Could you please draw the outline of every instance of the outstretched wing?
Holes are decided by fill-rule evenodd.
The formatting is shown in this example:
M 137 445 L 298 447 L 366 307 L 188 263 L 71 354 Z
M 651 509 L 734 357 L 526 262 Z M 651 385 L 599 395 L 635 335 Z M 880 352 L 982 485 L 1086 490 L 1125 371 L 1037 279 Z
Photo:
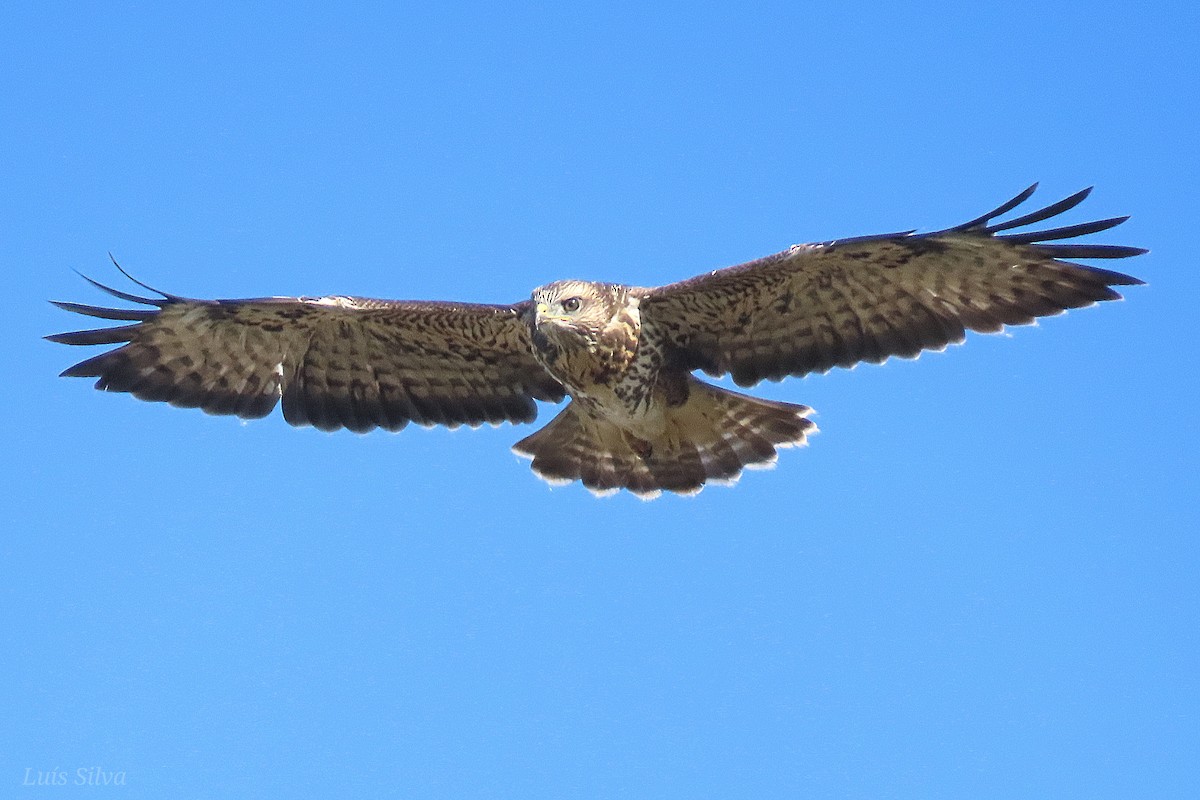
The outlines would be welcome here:
M 535 400 L 561 401 L 564 389 L 533 359 L 527 326 L 519 319 L 528 303 L 504 306 L 425 302 L 398 302 L 346 297 L 195 300 L 162 293 L 162 299 L 135 296 L 91 282 L 116 297 L 153 308 L 117 309 L 58 302 L 60 308 L 92 317 L 135 322 L 130 325 L 59 334 L 46 338 L 70 345 L 124 344 L 66 369 L 62 376 L 97 377 L 97 389 L 128 392 L 142 399 L 254 419 L 269 414 L 282 397 L 284 418 L 291 424 L 362 432 L 378 427 L 399 431 L 409 422 L 449 425 L 532 421 L 536 415 Z
M 776 255 L 655 289 L 642 290 L 642 324 L 658 326 L 672 344 L 675 362 L 685 369 L 702 369 L 715 376 L 730 373 L 740 386 L 865 362 L 880 363 L 890 356 L 914 357 L 924 349 L 940 349 L 964 339 L 966 329 L 991 333 L 1068 309 L 1121 298 L 1110 286 L 1141 284 L 1140 280 L 1124 274 L 1059 260 L 1082 258 L 1123 258 L 1147 252 L 1133 247 L 1058 242 L 1105 230 L 1126 220 L 1122 217 L 1034 232 L 1002 233 L 1043 221 L 1075 207 L 1090 193 L 1089 188 L 1051 206 L 1003 223 L 992 222 L 1029 198 L 1036 184 L 992 212 L 948 230 L 917 235 L 910 232 L 795 246 Z

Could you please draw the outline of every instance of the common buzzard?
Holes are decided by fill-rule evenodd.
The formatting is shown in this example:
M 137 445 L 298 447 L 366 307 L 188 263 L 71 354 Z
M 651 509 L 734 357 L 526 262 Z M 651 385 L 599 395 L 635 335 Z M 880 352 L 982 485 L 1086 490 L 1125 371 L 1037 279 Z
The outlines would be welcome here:
M 68 368 L 63 376 L 98 378 L 96 388 L 244 418 L 264 417 L 281 401 L 286 422 L 328 430 L 402 429 L 411 421 L 424 426 L 534 421 L 537 401 L 572 400 L 548 425 L 513 446 L 539 476 L 553 483 L 579 480 L 596 494 L 626 489 L 642 497 L 697 492 L 708 482 L 731 482 L 745 468 L 772 463 L 778 447 L 799 446 L 814 429 L 805 406 L 759 399 L 702 382 L 692 372 L 731 376 L 739 386 L 919 353 L 963 341 L 966 329 L 989 332 L 1120 296 L 1111 286 L 1142 283 L 1131 276 L 1063 260 L 1125 258 L 1147 251 L 1123 246 L 1060 242 L 1112 228 L 1125 216 L 1046 230 L 1008 233 L 1049 219 L 1078 205 L 1090 189 L 1013 220 L 995 222 L 1029 198 L 1036 184 L 993 211 L 948 230 L 922 234 L 906 232 L 794 246 L 775 255 L 654 289 L 568 279 L 537 288 L 530 299 L 509 305 L 398 301 L 345 297 L 195 300 L 161 292 L 125 276 L 161 297 L 141 297 L 91 282 L 115 297 L 152 308 L 130 309 L 55 303 L 67 311 L 134 324 L 53 335 L 49 340 L 71 345 L 123 345 Z

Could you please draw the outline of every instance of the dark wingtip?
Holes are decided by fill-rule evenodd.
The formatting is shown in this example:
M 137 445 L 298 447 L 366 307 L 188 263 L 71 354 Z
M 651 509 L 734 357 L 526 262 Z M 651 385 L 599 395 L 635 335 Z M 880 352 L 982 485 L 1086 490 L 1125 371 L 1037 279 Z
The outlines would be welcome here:
M 1110 270 L 1101 270 L 1100 268 L 1090 267 L 1093 272 L 1099 272 L 1103 274 L 1106 280 L 1109 285 L 1131 286 L 1146 285 L 1145 281 L 1136 277 L 1123 273 Z
M 1002 231 L 1033 224 L 1061 214 L 1080 204 L 1092 191 L 1094 187 L 1087 187 L 1064 199 L 1049 206 L 1014 219 L 994 225 L 990 225 L 986 229 L 988 233 L 995 234 Z
M 1088 244 L 1036 244 L 1032 246 L 1041 254 L 1055 259 L 1116 259 L 1133 257 L 1147 253 L 1147 249 L 1120 245 Z
M 129 342 L 139 325 L 133 325 L 112 327 L 62 333 L 49 335 L 43 338 L 49 341 L 60 344 L 75 345 L 89 345 L 112 344 Z
M 148 298 L 135 295 L 110 287 L 99 282 L 86 275 L 78 270 L 74 270 L 78 275 L 90 284 L 104 292 L 110 295 L 126 301 L 131 302 L 162 307 L 167 301 L 163 299 Z
M 1014 243 L 1032 243 L 1073 238 L 1079 237 L 1108 230 L 1128 220 L 1129 216 L 1122 216 L 1085 223 L 1078 224 L 1052 229 L 1013 234 L 1006 234 L 999 238 Z
M 952 233 L 970 230 L 985 225 L 993 219 L 1004 214 L 1023 203 L 1037 190 L 1039 183 L 1035 182 L 1014 197 L 1000 206 L 976 218 L 949 229 Z
M 160 295 L 167 300 L 175 301 L 182 299 L 179 296 L 171 294 L 155 288 L 145 283 L 134 277 L 117 262 L 111 251 L 108 254 L 110 260 L 119 272 L 132 282 L 145 289 Z
M 103 373 L 103 367 L 100 362 L 107 354 L 100 355 L 77 363 L 62 371 L 58 376 L 63 378 L 82 377 L 100 377 Z
M 59 309 L 91 317 L 116 320 L 144 320 L 156 315 L 157 311 L 145 309 L 125 309 L 100 307 L 64 301 L 51 300 L 50 303 Z

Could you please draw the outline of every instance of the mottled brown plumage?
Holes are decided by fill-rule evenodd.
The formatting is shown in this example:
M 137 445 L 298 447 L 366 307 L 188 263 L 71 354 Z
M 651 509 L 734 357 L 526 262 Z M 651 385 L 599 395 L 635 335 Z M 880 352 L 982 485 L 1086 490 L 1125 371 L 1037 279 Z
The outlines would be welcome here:
M 459 426 L 533 421 L 538 401 L 572 400 L 551 423 L 513 447 L 552 483 L 578 480 L 597 493 L 626 489 L 646 498 L 667 491 L 692 494 L 709 482 L 736 480 L 743 468 L 772 464 L 777 448 L 801 444 L 814 429 L 805 406 L 762 400 L 706 384 L 689 374 L 697 368 L 717 377 L 728 373 L 741 386 L 936 349 L 964 340 L 966 330 L 986 332 L 1120 296 L 1110 287 L 1142 283 L 1134 277 L 1062 260 L 1081 258 L 1124 258 L 1146 251 L 1130 247 L 1059 242 L 1117 226 L 1125 217 L 1034 232 L 1004 233 L 1064 213 L 1087 197 L 1087 190 L 1032 214 L 992 224 L 1029 197 L 1034 186 L 995 211 L 946 231 L 917 235 L 911 232 L 803 245 L 748 263 L 654 289 L 565 280 L 536 289 L 530 300 L 506 306 L 328 297 L 203 301 L 157 292 L 162 298 L 139 297 L 95 284 L 111 294 L 151 309 L 119 309 L 56 303 L 71 312 L 134 324 L 47 337 L 71 345 L 123 344 L 69 368 L 62 375 L 95 377 L 97 388 L 238 417 L 264 417 L 281 401 L 287 422 L 330 430 L 402 429 L 407 424 Z

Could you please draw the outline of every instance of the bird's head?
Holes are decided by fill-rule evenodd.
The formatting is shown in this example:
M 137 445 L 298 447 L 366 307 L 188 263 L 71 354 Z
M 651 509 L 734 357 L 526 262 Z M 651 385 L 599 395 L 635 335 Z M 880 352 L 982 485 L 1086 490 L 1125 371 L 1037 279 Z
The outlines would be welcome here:
M 631 294 L 629 288 L 621 285 L 580 281 L 561 281 L 538 288 L 532 295 L 530 322 L 534 352 L 539 361 L 568 388 L 586 386 L 601 380 L 609 380 L 614 370 L 628 364 L 637 352 L 640 327 L 637 298 Z
M 536 331 L 555 340 L 569 339 L 586 340 L 594 338 L 612 319 L 613 314 L 611 293 L 603 291 L 606 286 L 584 281 L 568 280 L 553 283 L 540 287 L 533 292 L 532 299 L 534 307 L 534 327 Z

